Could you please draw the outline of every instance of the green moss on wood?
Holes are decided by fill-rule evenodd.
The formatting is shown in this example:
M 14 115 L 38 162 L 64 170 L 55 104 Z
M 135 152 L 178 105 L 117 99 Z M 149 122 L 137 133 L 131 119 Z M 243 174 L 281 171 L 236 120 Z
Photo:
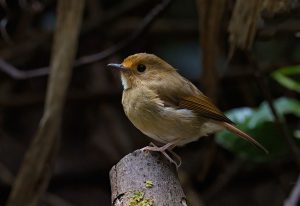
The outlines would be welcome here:
M 154 206 L 154 201 L 149 198 L 145 198 L 145 196 L 144 192 L 140 191 L 135 191 L 137 192 L 134 192 L 133 196 L 129 199 L 128 204 L 130 206 Z
M 148 188 L 152 188 L 153 186 L 153 181 L 149 180 L 146 180 L 145 183 L 145 187 Z

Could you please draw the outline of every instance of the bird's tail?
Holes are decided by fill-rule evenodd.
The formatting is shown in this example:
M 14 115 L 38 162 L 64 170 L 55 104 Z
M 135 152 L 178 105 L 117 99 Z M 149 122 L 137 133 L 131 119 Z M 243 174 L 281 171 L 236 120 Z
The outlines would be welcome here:
M 264 147 L 262 145 L 249 135 L 239 129 L 233 125 L 229 123 L 226 122 L 222 122 L 222 125 L 229 131 L 235 134 L 251 143 L 258 148 L 262 150 L 267 154 L 269 153 L 268 150 Z

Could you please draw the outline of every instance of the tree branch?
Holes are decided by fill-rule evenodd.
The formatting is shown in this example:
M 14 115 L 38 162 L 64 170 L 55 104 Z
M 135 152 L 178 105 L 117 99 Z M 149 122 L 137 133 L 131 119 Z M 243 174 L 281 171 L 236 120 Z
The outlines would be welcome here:
M 248 52 L 246 52 L 246 55 L 249 62 L 252 66 L 253 72 L 256 78 L 256 80 L 264 98 L 266 101 L 269 107 L 274 118 L 275 122 L 278 127 L 278 128 L 286 142 L 288 147 L 289 147 L 290 151 L 294 158 L 296 165 L 297 163 L 298 170 L 300 170 L 300 151 L 294 139 L 290 134 L 286 125 L 286 122 L 284 117 L 280 117 L 274 105 L 272 95 L 270 91 L 270 88 L 265 76 L 262 74 L 261 69 L 257 63 L 254 57 Z
M 8 200 L 7 206 L 37 206 L 46 189 L 51 176 L 54 162 L 58 148 L 59 138 L 58 138 L 62 115 L 62 111 L 65 100 L 67 90 L 72 72 L 72 65 L 77 49 L 77 41 L 80 28 L 84 4 L 84 0 L 73 1 L 65 0 L 59 0 L 58 7 L 57 26 L 52 54 L 51 69 L 47 90 L 45 109 L 37 133 L 32 142 L 26 154 L 11 193 Z
M 133 33 L 125 39 L 119 42 L 105 50 L 96 54 L 88 55 L 81 57 L 75 61 L 74 67 L 76 67 L 92 63 L 98 61 L 102 60 L 123 49 L 129 45 L 146 32 L 157 18 L 170 4 L 174 0 L 164 0 L 154 7 L 146 16 L 141 23 Z M 15 79 L 27 79 L 35 77 L 43 76 L 48 75 L 49 71 L 49 67 L 43 67 L 32 70 L 24 71 L 18 69 L 10 64 L 6 62 L 2 59 L 0 59 L 0 70 L 7 74 L 11 77 Z
M 300 195 L 300 176 L 299 174 L 298 179 L 294 187 L 291 192 L 290 196 L 284 201 L 284 206 L 297 206 L 299 201 Z

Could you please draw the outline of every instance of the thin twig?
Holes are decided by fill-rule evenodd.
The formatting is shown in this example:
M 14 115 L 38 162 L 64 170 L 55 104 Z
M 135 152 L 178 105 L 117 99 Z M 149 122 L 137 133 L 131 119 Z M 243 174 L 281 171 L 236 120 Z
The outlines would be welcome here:
M 7 43 L 12 44 L 13 42 L 9 34 L 8 33 L 7 28 L 8 20 L 9 19 L 5 18 L 1 20 L 0 23 L 0 32 L 2 37 Z
M 129 45 L 135 40 L 146 32 L 157 18 L 170 4 L 174 0 L 164 0 L 154 7 L 146 16 L 143 20 L 140 25 L 138 25 L 136 30 L 128 37 L 105 50 L 101 52 L 94 54 L 81 57 L 74 62 L 74 67 L 78 67 L 84 65 L 96 62 L 104 59 L 123 49 Z M 18 69 L 12 65 L 0 59 L 0 69 L 14 79 L 26 79 L 30 78 L 43 76 L 48 75 L 49 71 L 49 67 L 42 67 L 34 70 L 22 71 Z
M 211 200 L 211 199 L 216 197 L 221 190 L 225 188 L 228 184 L 236 175 L 239 171 L 242 166 L 243 162 L 238 159 L 236 160 L 228 166 L 224 172 L 225 173 L 220 174 L 214 182 L 216 183 L 214 184 L 213 184 L 205 191 L 204 195 L 206 198 L 207 199 Z
M 107 28 L 102 26 L 105 25 L 106 25 L 116 19 L 122 19 L 123 21 L 123 18 L 120 18 L 122 15 L 135 9 L 147 2 L 147 0 L 134 0 L 136 1 L 130 0 L 132 1 L 125 1 L 122 3 L 120 3 L 115 6 L 111 9 L 107 11 L 105 11 L 102 15 L 101 14 L 102 18 L 96 18 L 92 19 L 92 21 L 85 22 L 82 29 L 82 34 L 91 32 L 96 29 L 101 28 L 101 27 L 105 28 Z
M 278 127 L 278 128 L 286 141 L 289 148 L 294 157 L 294 158 L 299 170 L 300 170 L 300 150 L 299 150 L 295 141 L 291 136 L 286 125 L 285 119 L 284 116 L 280 117 L 274 105 L 272 95 L 270 91 L 270 88 L 265 77 L 265 76 L 262 75 L 261 70 L 259 66 L 253 57 L 249 54 L 247 54 L 247 57 L 249 61 L 253 67 L 255 77 L 261 90 L 265 100 L 266 100 L 269 107 L 274 118 L 275 122 Z
M 0 56 L 4 59 L 12 59 L 16 58 L 16 56 L 19 60 L 21 55 L 22 59 L 27 59 L 28 54 L 34 53 L 36 48 L 49 48 L 52 42 L 51 40 L 52 34 L 51 32 L 42 32 L 38 30 L 34 30 L 36 31 L 31 32 L 30 38 L 25 41 L 22 40 L 17 42 L 10 46 L 0 50 Z M 83 36 L 95 30 L 103 30 L 115 20 L 124 18 L 120 18 L 123 14 L 127 13 L 137 8 L 148 0 L 133 0 L 129 2 L 125 1 L 117 5 L 110 9 L 105 11 L 101 17 L 101 18 L 86 19 L 82 27 L 81 31 L 80 36 Z M 48 8 L 54 0 L 49 0 L 47 1 L 43 1 L 44 8 Z M 9 9 L 6 9 L 6 13 L 10 13 Z M 7 19 L 9 16 L 7 14 Z
M 102 60 L 108 57 L 124 48 L 135 40 L 150 28 L 150 27 L 156 18 L 169 6 L 172 1 L 173 0 L 163 0 L 160 4 L 156 5 L 147 15 L 143 20 L 141 23 L 133 33 L 126 39 L 103 51 L 102 52 L 91 55 L 85 56 L 80 58 L 75 62 L 75 66 L 79 66 L 91 63 Z
M 24 76 L 24 72 L 20 70 L 19 70 L 15 67 L 7 62 L 0 58 L 0 67 L 2 71 L 3 72 L 7 74 L 15 79 L 22 79 Z
M 290 196 L 285 200 L 284 205 L 285 206 L 297 206 L 299 201 L 300 195 L 300 176 L 299 174 L 298 179 L 290 194 Z

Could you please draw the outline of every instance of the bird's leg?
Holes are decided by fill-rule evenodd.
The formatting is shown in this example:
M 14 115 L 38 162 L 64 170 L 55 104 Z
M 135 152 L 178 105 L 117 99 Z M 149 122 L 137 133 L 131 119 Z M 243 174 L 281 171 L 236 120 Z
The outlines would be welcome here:
M 182 162 L 182 160 L 180 156 L 173 151 L 172 150 L 168 150 L 177 160 L 179 162 L 176 162 L 176 161 L 172 159 L 173 163 L 176 165 L 177 169 L 181 166 Z
M 177 169 L 180 167 L 181 163 L 181 161 L 178 163 L 167 154 L 168 153 L 164 151 L 162 152 L 161 152 L 169 161 L 175 165 Z M 169 151 L 173 156 L 174 154 L 173 153 L 175 152 L 171 151 L 173 152 Z
M 171 150 L 176 146 L 176 142 L 174 142 L 168 143 L 161 147 L 156 146 L 155 144 L 151 142 L 150 145 L 152 146 L 147 146 L 141 149 L 143 151 L 156 151 L 160 152 L 172 163 L 174 163 L 177 169 L 180 167 L 181 163 L 181 158 L 173 151 Z M 178 161 L 177 163 L 174 159 L 172 159 L 167 153 L 168 150 L 172 156 L 173 155 Z
M 153 146 L 147 146 L 141 149 L 143 151 L 154 151 L 163 152 L 167 150 L 171 147 L 172 150 L 175 146 L 173 142 L 169 143 L 168 143 L 161 147 L 159 147 L 152 143 L 149 144 Z

